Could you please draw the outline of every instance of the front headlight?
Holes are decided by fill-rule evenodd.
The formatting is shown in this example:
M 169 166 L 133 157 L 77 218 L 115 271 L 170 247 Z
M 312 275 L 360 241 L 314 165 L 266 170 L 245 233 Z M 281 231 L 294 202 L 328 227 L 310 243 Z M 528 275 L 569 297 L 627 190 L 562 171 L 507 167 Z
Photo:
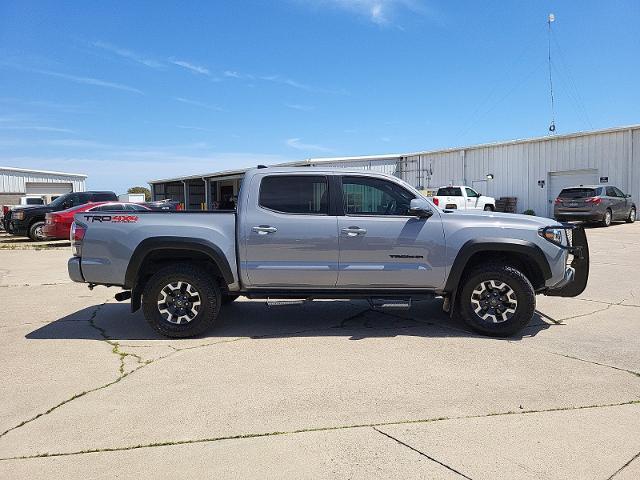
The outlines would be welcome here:
M 563 236 L 563 229 L 555 228 L 545 228 L 539 230 L 539 235 L 551 242 L 562 246 Z
M 12 218 L 16 220 L 23 220 L 25 215 L 26 214 L 22 211 L 17 211 L 12 214 Z

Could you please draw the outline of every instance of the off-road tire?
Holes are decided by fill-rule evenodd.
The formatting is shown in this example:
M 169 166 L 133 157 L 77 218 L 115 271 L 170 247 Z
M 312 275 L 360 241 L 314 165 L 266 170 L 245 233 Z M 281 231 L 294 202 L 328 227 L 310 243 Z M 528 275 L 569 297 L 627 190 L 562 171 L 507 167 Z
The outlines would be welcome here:
M 33 241 L 43 241 L 47 239 L 42 230 L 45 225 L 45 220 L 40 220 L 33 223 L 29 228 L 28 234 L 29 238 Z
M 175 263 L 158 270 L 147 282 L 142 293 L 142 305 L 145 318 L 152 328 L 161 335 L 173 338 L 185 338 L 199 335 L 210 329 L 214 325 L 218 315 L 221 303 L 221 290 L 217 283 L 210 273 L 194 265 L 187 263 Z M 198 292 L 200 299 L 200 307 L 194 318 L 186 323 L 175 324 L 168 321 L 160 312 L 158 304 L 162 291 L 166 286 L 176 282 L 185 282 L 191 285 Z
M 636 208 L 634 207 L 632 207 L 630 211 L 629 215 L 626 220 L 627 223 L 634 223 L 636 219 Z
M 221 304 L 224 305 L 230 304 L 239 298 L 239 295 L 235 294 L 232 294 L 226 293 L 222 295 L 221 300 Z
M 459 311 L 463 321 L 473 330 L 487 336 L 506 337 L 514 335 L 526 326 L 532 319 L 536 304 L 534 288 L 524 274 L 514 267 L 496 263 L 489 263 L 479 265 L 465 275 L 458 295 Z M 473 292 L 479 284 L 491 280 L 504 283 L 514 291 L 517 302 L 517 307 L 511 317 L 499 323 L 492 323 L 483 319 L 475 312 L 471 302 Z
M 600 225 L 603 227 L 608 227 L 611 225 L 613 217 L 612 212 L 610 209 L 606 209 L 605 213 L 603 216 L 602 222 L 601 220 Z

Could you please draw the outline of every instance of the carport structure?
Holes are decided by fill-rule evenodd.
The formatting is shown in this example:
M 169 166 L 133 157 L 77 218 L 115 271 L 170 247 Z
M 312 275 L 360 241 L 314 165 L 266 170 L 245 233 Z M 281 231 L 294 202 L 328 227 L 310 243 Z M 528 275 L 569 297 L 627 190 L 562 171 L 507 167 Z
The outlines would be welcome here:
M 155 180 L 150 182 L 153 200 L 162 200 L 169 199 L 180 202 L 184 208 L 192 210 L 213 210 L 230 201 L 237 195 L 246 169 L 238 169 L 206 174 L 181 177 L 168 180 Z

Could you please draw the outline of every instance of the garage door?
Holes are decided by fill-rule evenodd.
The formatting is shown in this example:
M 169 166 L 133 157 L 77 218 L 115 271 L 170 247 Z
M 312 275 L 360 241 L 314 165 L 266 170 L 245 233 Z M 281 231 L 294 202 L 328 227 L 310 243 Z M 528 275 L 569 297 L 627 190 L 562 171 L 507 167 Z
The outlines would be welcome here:
M 44 182 L 26 182 L 26 195 L 61 195 L 72 191 L 72 183 Z
M 549 205 L 548 216 L 552 217 L 554 202 L 562 189 L 582 185 L 589 185 L 598 184 L 598 169 L 584 169 L 582 170 L 576 170 L 556 172 L 550 172 L 549 175 L 548 201 Z

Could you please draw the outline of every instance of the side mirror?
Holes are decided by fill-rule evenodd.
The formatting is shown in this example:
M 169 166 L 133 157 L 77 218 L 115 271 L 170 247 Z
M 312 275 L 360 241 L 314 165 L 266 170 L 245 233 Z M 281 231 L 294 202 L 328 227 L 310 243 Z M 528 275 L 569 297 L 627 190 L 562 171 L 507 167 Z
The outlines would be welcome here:
M 428 218 L 432 216 L 433 212 L 429 204 L 429 202 L 423 199 L 412 199 L 410 203 L 409 214 L 416 216 L 420 218 Z
M 631 198 L 631 194 L 626 194 L 626 198 Z

